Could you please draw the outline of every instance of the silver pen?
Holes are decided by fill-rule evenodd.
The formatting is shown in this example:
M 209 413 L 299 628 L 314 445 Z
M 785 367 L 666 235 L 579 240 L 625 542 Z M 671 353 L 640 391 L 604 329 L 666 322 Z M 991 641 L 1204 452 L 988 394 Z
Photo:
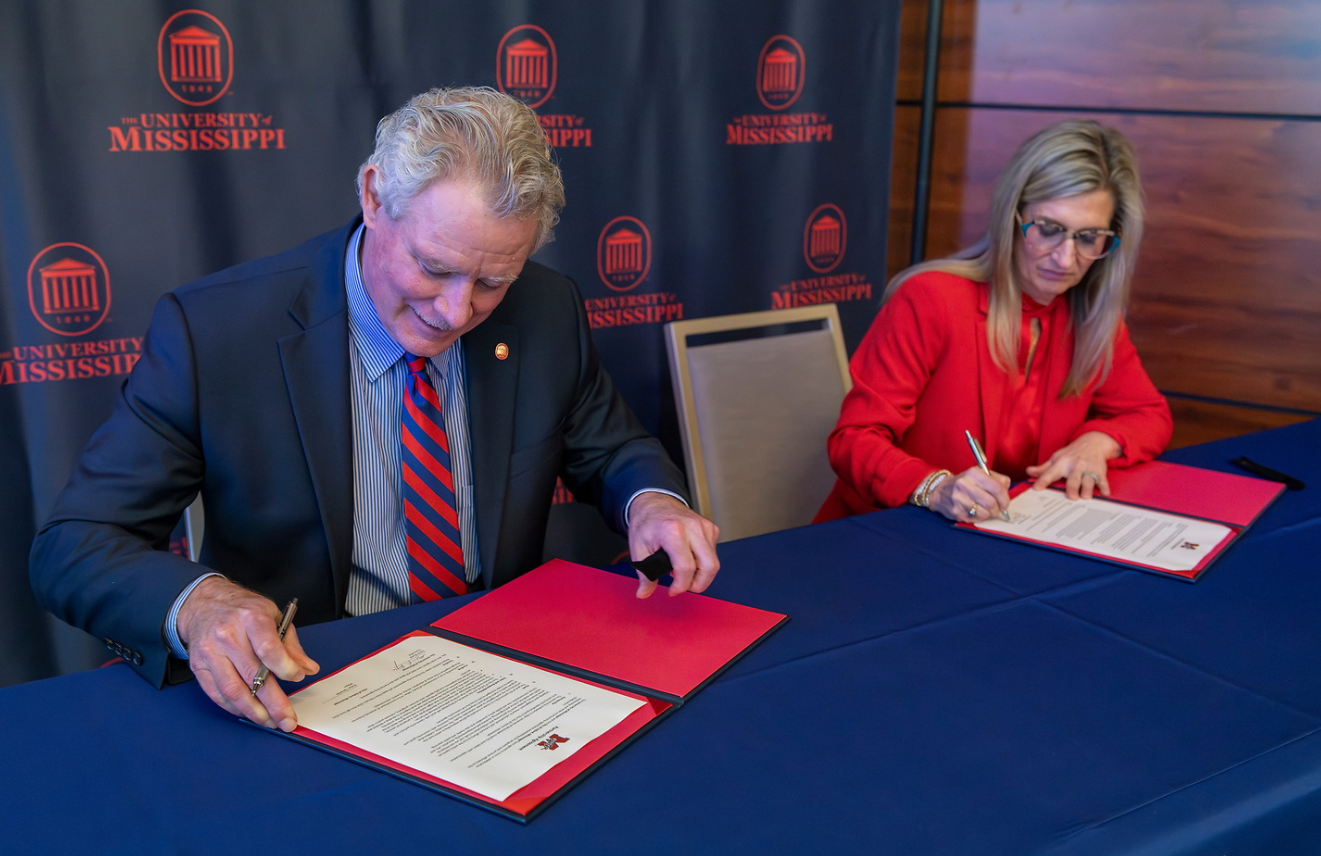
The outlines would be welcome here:
M 283 640 L 292 621 L 297 608 L 298 599 L 294 598 L 287 605 L 278 627 L 279 638 Z M 254 698 L 269 676 L 269 668 L 263 663 L 260 667 L 252 683 L 251 692 Z
M 992 476 L 991 475 L 985 454 L 978 440 L 972 435 L 970 431 L 965 429 L 965 435 L 976 460 L 979 469 L 988 476 Z M 1008 523 L 1011 519 L 1007 510 L 1001 512 L 1002 519 Z

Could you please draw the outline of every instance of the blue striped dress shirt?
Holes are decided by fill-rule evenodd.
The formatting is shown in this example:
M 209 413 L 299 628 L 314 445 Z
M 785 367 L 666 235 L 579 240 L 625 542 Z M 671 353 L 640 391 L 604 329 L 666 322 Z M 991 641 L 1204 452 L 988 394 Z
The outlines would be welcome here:
M 350 615 L 363 615 L 410 603 L 401 478 L 400 425 L 408 374 L 403 348 L 388 334 L 363 286 L 358 252 L 364 227 L 360 225 L 349 242 L 345 263 L 350 333 L 350 359 L 354 460 L 354 522 L 352 564 L 345 608 Z M 471 585 L 480 575 L 472 497 L 471 461 L 461 340 L 456 340 L 448 350 L 428 361 L 429 376 L 443 403 L 467 581 Z

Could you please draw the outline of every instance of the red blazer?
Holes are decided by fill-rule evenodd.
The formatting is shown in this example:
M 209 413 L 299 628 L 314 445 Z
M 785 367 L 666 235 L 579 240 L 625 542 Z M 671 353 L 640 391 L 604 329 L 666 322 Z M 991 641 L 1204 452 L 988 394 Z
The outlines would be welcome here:
M 988 459 L 994 462 L 997 450 L 994 426 L 1000 426 L 1002 403 L 1010 393 L 1011 377 L 992 360 L 987 331 L 988 286 L 945 273 L 928 272 L 909 279 L 883 307 L 850 363 L 854 386 L 843 402 L 840 418 L 828 441 L 829 459 L 839 479 L 816 518 L 818 522 L 904 504 L 927 474 L 941 468 L 957 473 L 976 465 L 963 433 L 967 428 L 984 440 Z M 1051 308 L 1046 411 L 1042 415 L 1037 464 L 1087 431 L 1101 430 L 1121 443 L 1122 452 L 1110 465 L 1122 468 L 1151 458 L 1163 450 L 1173 432 L 1169 406 L 1146 374 L 1122 322 L 1116 334 L 1112 369 L 1102 384 L 1094 381 L 1080 395 L 1058 398 L 1072 361 L 1073 341 L 1065 300 L 1055 300 Z

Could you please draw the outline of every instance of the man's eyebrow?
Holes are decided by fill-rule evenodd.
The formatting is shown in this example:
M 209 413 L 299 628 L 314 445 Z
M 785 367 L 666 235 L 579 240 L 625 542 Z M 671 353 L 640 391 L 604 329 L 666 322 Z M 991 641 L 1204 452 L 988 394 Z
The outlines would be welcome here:
M 449 273 L 457 272 L 456 268 L 436 258 L 425 256 L 419 253 L 417 257 L 420 261 L 428 267 L 438 272 Z
M 430 269 L 441 274 L 459 273 L 458 269 L 438 259 L 418 255 L 419 260 Z M 500 284 L 511 284 L 518 279 L 518 274 L 509 276 L 485 276 L 480 278 L 488 282 Z

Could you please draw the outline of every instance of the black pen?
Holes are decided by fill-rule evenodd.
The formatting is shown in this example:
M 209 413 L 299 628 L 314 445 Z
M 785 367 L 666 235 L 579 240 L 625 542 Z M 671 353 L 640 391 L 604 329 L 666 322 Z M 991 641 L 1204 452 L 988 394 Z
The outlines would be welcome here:
M 978 440 L 972 435 L 970 431 L 965 429 L 965 435 L 976 460 L 978 466 L 984 474 L 991 477 L 991 472 L 989 468 L 985 454 Z M 1002 519 L 1008 523 L 1011 519 L 1007 511 L 1001 511 Z
M 289 627 L 290 627 L 297 608 L 298 599 L 294 598 L 287 604 L 278 628 L 279 639 L 283 640 Z M 254 698 L 269 676 L 269 668 L 262 663 L 252 683 L 251 692 Z

